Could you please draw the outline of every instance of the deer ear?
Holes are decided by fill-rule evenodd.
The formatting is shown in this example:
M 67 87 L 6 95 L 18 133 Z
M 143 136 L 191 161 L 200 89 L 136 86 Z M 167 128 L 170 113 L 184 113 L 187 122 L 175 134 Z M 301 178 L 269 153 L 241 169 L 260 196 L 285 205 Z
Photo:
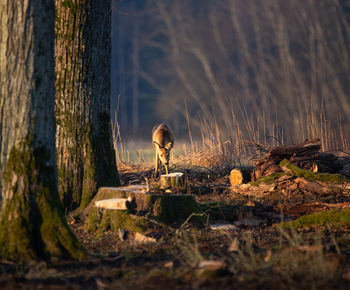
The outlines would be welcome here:
M 165 149 L 169 150 L 170 149 L 173 147 L 173 142 L 172 141 L 170 142 L 165 145 Z

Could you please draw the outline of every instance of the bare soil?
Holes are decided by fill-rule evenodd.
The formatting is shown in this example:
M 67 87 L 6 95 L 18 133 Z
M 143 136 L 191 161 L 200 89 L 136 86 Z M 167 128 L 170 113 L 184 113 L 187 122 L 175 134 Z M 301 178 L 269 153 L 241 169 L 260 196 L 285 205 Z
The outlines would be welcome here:
M 271 289 L 330 288 L 343 289 L 348 288 L 350 280 L 350 227 L 341 227 L 305 228 L 293 231 L 281 230 L 275 226 L 282 221 L 294 219 L 303 215 L 330 209 L 348 207 L 350 197 L 346 194 L 316 196 L 312 195 L 292 195 L 288 196 L 273 194 L 261 198 L 248 197 L 231 191 L 228 179 L 229 168 L 208 170 L 194 168 L 184 170 L 187 177 L 189 191 L 194 194 L 198 202 L 207 205 L 208 222 L 206 226 L 200 226 L 182 221 L 172 225 L 157 225 L 153 234 L 159 241 L 148 244 L 141 243 L 137 244 L 129 239 L 122 241 L 117 234 L 108 231 L 99 237 L 85 231 L 83 223 L 79 218 L 68 215 L 67 219 L 72 229 L 89 254 L 85 261 L 66 261 L 31 263 L 20 265 L 8 262 L 0 262 L 0 289 L 211 289 L 216 288 L 225 289 L 256 288 Z M 152 170 L 148 168 L 128 169 L 120 171 L 123 185 L 142 183 L 152 180 Z M 228 230 L 212 230 L 210 224 L 214 223 L 234 224 L 235 228 Z M 213 211 L 210 206 L 220 203 L 219 211 Z M 210 265 L 214 261 L 221 262 L 220 266 Z M 205 267 L 202 261 L 210 261 Z

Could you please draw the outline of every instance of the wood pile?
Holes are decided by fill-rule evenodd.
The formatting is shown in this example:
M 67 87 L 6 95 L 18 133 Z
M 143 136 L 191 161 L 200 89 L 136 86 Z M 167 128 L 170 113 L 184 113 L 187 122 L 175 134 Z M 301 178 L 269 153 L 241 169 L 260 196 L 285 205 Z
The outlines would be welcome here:
M 331 153 L 320 152 L 321 147 L 321 143 L 319 139 L 314 139 L 312 140 L 308 140 L 300 144 L 289 146 L 274 147 L 263 157 L 255 161 L 254 171 L 251 174 L 251 181 L 258 181 L 260 177 L 270 175 L 275 173 L 284 172 L 280 166 L 280 162 L 285 159 L 297 167 L 315 172 L 340 173 L 344 175 L 350 174 L 345 169 L 347 162 Z
M 236 171 L 233 172 L 231 183 L 231 190 L 236 193 L 258 197 L 264 197 L 272 195 L 276 193 L 281 194 L 285 197 L 292 197 L 298 196 L 303 199 L 307 196 L 311 198 L 316 195 L 319 196 L 341 196 L 350 194 L 350 158 L 341 158 L 331 153 L 320 152 L 321 144 L 319 139 L 314 139 L 303 143 L 290 146 L 284 146 L 272 148 L 261 158 L 255 161 L 254 169 L 251 173 L 251 182 L 242 184 L 240 178 L 232 178 L 238 176 Z M 238 180 L 238 182 L 232 182 Z

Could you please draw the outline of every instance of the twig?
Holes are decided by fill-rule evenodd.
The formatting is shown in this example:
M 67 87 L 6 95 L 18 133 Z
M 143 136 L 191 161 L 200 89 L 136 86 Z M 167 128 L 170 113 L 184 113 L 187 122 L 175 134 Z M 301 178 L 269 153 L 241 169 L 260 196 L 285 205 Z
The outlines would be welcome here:
M 208 214 L 204 213 L 199 213 L 201 214 L 197 213 L 192 213 L 185 221 L 180 227 L 180 229 L 184 229 L 183 228 L 189 221 L 193 216 L 204 216 Z

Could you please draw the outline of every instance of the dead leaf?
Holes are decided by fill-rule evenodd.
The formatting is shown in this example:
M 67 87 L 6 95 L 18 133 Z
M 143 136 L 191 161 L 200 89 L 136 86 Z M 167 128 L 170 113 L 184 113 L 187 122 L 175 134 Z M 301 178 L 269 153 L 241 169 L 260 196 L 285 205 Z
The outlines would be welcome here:
M 272 253 L 271 249 L 268 249 L 268 250 L 264 259 L 265 262 L 268 262 L 270 260 Z
M 232 224 L 212 224 L 214 225 L 210 225 L 210 229 L 213 230 L 221 230 L 225 231 L 232 230 L 236 230 L 240 229 L 236 226 Z
M 222 261 L 215 260 L 217 261 L 211 260 L 206 260 L 201 262 L 200 262 L 198 266 L 199 269 L 202 269 L 211 271 L 215 271 L 221 269 L 225 267 L 225 263 Z
M 232 241 L 232 242 L 228 249 L 229 252 L 235 252 L 239 251 L 239 241 L 237 237 Z
M 174 264 L 172 261 L 168 261 L 170 262 L 166 262 L 164 265 L 165 268 L 173 268 Z

